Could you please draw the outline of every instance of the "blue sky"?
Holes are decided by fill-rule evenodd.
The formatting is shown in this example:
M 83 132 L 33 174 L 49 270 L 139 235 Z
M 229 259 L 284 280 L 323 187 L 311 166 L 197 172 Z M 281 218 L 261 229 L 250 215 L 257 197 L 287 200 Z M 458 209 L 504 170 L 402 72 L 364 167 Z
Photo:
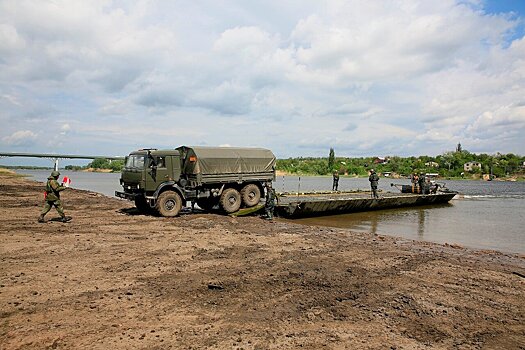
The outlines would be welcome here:
M 0 151 L 122 155 L 141 147 L 174 148 L 180 145 L 251 146 L 271 148 L 278 157 L 326 156 L 331 146 L 339 156 L 436 155 L 453 149 L 459 141 L 470 152 L 524 154 L 525 110 L 525 1 L 442 0 L 334 1 L 194 1 L 142 0 L 136 1 L 0 0 Z M 28 161 L 3 159 L 2 164 Z
M 521 0 L 491 0 L 489 1 L 484 1 L 482 4 L 484 8 L 485 12 L 494 14 L 515 12 L 522 17 L 525 13 L 525 1 Z
M 518 39 L 523 37 L 525 33 L 525 0 L 491 0 L 489 1 L 484 1 L 482 4 L 484 11 L 489 14 L 493 14 L 497 15 L 502 14 L 510 15 L 515 18 L 519 18 L 519 23 L 513 31 L 509 39 L 511 40 Z

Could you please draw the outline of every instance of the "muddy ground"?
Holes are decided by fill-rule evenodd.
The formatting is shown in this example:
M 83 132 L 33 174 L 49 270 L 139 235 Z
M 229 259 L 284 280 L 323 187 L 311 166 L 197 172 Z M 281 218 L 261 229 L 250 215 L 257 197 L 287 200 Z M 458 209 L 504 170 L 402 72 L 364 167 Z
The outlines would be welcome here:
M 39 224 L 37 218 L 42 205 L 43 184 L 2 173 L 0 180 L 0 349 L 289 349 L 294 348 L 325 349 L 525 349 L 525 257 L 489 251 L 475 251 L 452 245 L 442 245 L 335 229 L 303 226 L 279 219 L 270 223 L 257 217 L 234 218 L 212 214 L 185 214 L 173 219 L 138 214 L 131 203 L 80 190 L 66 190 L 63 196 L 66 212 L 74 220 L 66 224 L 55 221 Z M 58 217 L 53 210 L 45 219 Z

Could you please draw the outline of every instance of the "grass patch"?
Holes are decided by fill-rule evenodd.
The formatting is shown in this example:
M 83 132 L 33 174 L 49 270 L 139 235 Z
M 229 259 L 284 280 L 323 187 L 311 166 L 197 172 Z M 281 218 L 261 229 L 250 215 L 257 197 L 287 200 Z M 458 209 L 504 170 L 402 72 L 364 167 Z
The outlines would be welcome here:
M 18 177 L 20 178 L 27 177 L 30 175 L 20 174 L 19 174 L 12 170 L 4 168 L 0 168 L 0 175 L 12 177 Z

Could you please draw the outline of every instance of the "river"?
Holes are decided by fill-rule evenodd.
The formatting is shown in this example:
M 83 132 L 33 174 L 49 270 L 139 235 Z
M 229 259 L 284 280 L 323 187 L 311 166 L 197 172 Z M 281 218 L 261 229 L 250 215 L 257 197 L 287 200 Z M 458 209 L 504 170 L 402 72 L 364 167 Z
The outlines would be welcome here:
M 462 245 L 467 247 L 525 254 L 525 182 L 473 181 L 443 180 L 449 189 L 457 191 L 462 194 L 446 205 L 387 210 L 309 218 L 292 220 L 302 224 L 347 228 L 356 231 L 398 236 L 410 239 Z M 98 192 L 112 197 L 115 190 L 120 190 L 119 179 L 121 174 L 77 172 L 61 170 L 61 176 L 69 176 L 72 180 L 72 187 Z M 331 190 L 332 177 L 315 177 L 279 176 L 274 184 L 277 191 L 296 192 L 294 191 Z M 339 190 L 368 189 L 370 184 L 366 178 L 352 178 L 340 177 Z M 47 170 L 18 170 L 19 173 L 30 175 L 34 180 L 44 182 L 51 172 Z M 409 180 L 381 178 L 378 187 L 384 191 L 396 191 L 389 183 L 409 184 Z

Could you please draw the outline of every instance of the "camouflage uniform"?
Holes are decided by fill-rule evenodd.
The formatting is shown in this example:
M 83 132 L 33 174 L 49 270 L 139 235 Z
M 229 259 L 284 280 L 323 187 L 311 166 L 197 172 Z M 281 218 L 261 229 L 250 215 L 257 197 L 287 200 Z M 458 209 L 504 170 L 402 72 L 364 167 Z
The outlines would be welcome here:
M 60 174 L 58 171 L 53 171 L 49 177 L 46 184 L 45 199 L 45 204 L 40 216 L 37 222 L 45 222 L 44 217 L 51 209 L 54 206 L 61 217 L 61 221 L 64 223 L 72 219 L 69 217 L 65 216 L 62 204 L 60 200 L 60 192 L 68 188 L 60 185 L 57 180 Z
M 421 174 L 419 177 L 418 182 L 421 194 L 427 194 L 427 188 L 426 179 L 425 175 Z
M 412 193 L 417 193 L 418 191 L 418 183 L 419 177 L 417 173 L 413 173 L 411 176 L 412 189 Z
M 267 219 L 272 220 L 275 206 L 276 195 L 275 191 L 272 187 L 271 183 L 267 183 L 267 189 L 265 206 L 265 210 Z
M 338 189 L 339 175 L 338 171 L 335 171 L 333 174 L 333 184 L 332 191 L 337 191 Z
M 376 174 L 374 170 L 371 170 L 371 173 L 369 177 L 369 180 L 371 184 L 371 186 L 373 198 L 379 198 L 377 191 L 379 178 L 377 174 Z

